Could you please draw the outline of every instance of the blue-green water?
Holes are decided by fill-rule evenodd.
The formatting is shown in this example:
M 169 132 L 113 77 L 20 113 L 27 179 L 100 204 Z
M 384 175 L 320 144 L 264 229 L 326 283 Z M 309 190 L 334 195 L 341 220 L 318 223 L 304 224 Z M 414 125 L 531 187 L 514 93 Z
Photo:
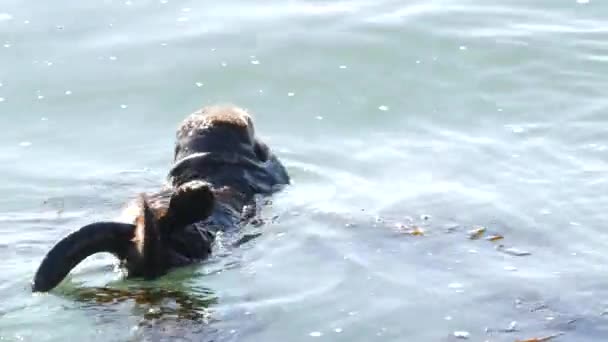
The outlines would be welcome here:
M 240 1 L 206 2 L 164 0 L 31 2 L 2 0 L 0 10 L 0 259 L 0 340 L 50 341 L 79 340 L 124 341 L 190 340 L 203 341 L 454 341 L 460 331 L 472 341 L 507 341 L 560 334 L 555 341 L 604 341 L 608 335 L 608 232 L 608 78 L 608 4 L 602 0 L 398 1 Z M 152 283 L 123 280 L 105 254 L 90 258 L 52 294 L 31 295 L 28 284 L 43 255 L 62 236 L 86 223 L 118 216 L 121 206 L 139 192 L 157 189 L 170 165 L 175 129 L 183 117 L 204 104 L 232 102 L 253 111 L 258 130 L 286 163 L 294 184 L 275 198 L 264 214 L 267 224 L 249 231 L 263 231 L 263 236 L 234 251 L 217 245 L 216 256 L 206 264 L 180 270 Z M 480 239 L 469 240 L 469 231 L 480 225 L 488 229 Z M 526 256 L 508 255 L 508 247 L 532 253 Z M 102 296 L 101 285 L 124 293 Z M 422 227 L 424 236 L 406 234 L 415 226 Z M 485 240 L 495 233 L 505 237 L 498 242 Z

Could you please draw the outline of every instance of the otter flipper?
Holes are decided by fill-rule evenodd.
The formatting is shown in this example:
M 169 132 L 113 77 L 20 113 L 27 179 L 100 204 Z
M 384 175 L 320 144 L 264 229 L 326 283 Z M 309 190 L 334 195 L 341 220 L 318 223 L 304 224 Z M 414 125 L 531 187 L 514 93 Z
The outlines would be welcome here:
M 194 223 L 205 219 L 210 216 L 213 210 L 215 202 L 215 198 L 213 193 L 210 188 L 208 183 L 201 181 L 190 181 L 178 187 L 175 191 L 171 198 L 167 215 L 168 219 L 167 225 L 172 229 L 179 229 Z

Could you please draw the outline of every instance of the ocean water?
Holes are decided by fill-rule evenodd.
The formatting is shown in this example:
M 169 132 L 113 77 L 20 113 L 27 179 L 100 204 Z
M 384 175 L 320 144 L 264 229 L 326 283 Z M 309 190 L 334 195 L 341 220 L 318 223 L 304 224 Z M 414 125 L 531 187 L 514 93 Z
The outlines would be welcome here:
M 605 341 L 608 334 L 608 115 L 608 2 L 597 0 L 541 0 L 321 1 L 285 0 L 201 2 L 174 0 L 84 1 L 32 2 L 1 0 L 0 5 L 0 262 L 0 341 L 174 341 L 513 341 L 554 336 L 555 341 Z M 170 165 L 175 128 L 186 115 L 204 105 L 231 102 L 252 111 L 258 131 L 286 164 L 294 182 L 264 209 L 265 225 L 246 228 L 246 233 L 262 232 L 262 236 L 234 250 L 219 243 L 214 257 L 203 264 L 181 269 L 151 283 L 124 279 L 107 254 L 91 257 L 51 294 L 32 295 L 29 282 L 46 251 L 65 234 L 87 223 L 115 218 L 126 201 L 161 184 Z

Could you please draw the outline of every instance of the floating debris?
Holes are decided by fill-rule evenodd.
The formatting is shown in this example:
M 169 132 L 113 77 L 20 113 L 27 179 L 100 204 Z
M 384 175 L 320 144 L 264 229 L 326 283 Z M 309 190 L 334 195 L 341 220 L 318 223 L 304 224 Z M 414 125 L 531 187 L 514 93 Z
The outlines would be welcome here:
M 195 85 L 200 88 L 201 87 L 204 85 L 202 82 L 196 82 Z
M 562 335 L 563 335 L 563 333 L 560 333 L 556 334 L 544 337 L 537 338 L 533 338 L 521 340 L 517 340 L 514 342 L 544 342 L 549 341 L 553 339 Z
M 504 239 L 504 236 L 500 235 L 491 235 L 486 238 L 486 240 L 493 242 L 498 241 Z
M 316 116 L 315 118 L 318 120 L 323 120 L 323 116 Z
M 476 240 L 480 238 L 486 232 L 486 228 L 482 227 L 480 227 L 469 231 L 468 233 L 471 240 Z
M 323 333 L 318 331 L 314 331 L 314 332 L 309 333 L 309 336 L 314 337 L 320 337 L 324 334 Z
M 423 229 L 419 227 L 416 226 L 407 232 L 409 235 L 416 236 L 424 236 L 424 232 L 425 233 Z
M 24 147 L 29 147 L 33 144 L 32 143 L 28 141 L 24 141 L 20 143 L 19 142 L 19 146 Z
M 0 13 L 0 21 L 10 20 L 14 17 L 11 14 L 7 13 Z
M 506 266 L 505 265 L 504 270 L 513 272 L 518 270 L 517 269 L 515 266 Z
M 463 50 L 463 51 L 468 49 L 467 46 L 462 45 L 458 48 L 461 50 Z
M 347 69 L 347 66 L 345 65 L 340 65 L 339 68 L 342 69 Z
M 71 95 L 72 93 L 72 91 L 68 90 L 66 92 L 65 90 L 65 95 Z
M 109 56 L 109 60 L 114 61 L 118 60 L 117 59 L 117 57 L 115 56 Z
M 125 109 L 128 108 L 128 105 L 124 104 L 121 104 L 120 107 L 121 109 Z
M 466 331 L 456 331 L 452 334 L 457 338 L 462 339 L 468 339 L 470 337 L 470 333 Z
M 389 107 L 385 105 L 382 105 L 378 107 L 379 110 L 384 111 L 388 111 L 389 109 Z
M 287 95 L 288 97 L 292 97 L 296 94 L 292 92 L 288 92 Z
M 257 60 L 253 60 L 252 59 L 251 64 L 255 65 L 259 65 L 261 63 Z
M 342 333 L 343 331 L 343 329 L 341 328 L 336 328 L 335 327 L 334 332 L 338 333 Z
M 1 97 L 0 98 L 0 102 L 4 102 L 5 100 L 5 98 Z

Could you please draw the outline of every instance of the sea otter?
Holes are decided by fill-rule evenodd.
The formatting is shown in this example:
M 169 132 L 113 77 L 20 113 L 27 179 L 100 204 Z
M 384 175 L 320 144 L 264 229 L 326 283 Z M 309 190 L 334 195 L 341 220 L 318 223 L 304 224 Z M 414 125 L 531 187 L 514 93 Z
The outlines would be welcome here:
M 46 292 L 56 287 L 75 266 L 90 255 L 101 252 L 109 252 L 120 260 L 129 277 L 156 278 L 173 268 L 194 263 L 205 259 L 210 255 L 217 231 L 236 231 L 252 217 L 255 211 L 255 195 L 271 195 L 290 181 L 287 171 L 274 153 L 256 136 L 251 116 L 247 111 L 234 105 L 205 107 L 190 115 L 182 122 L 177 131 L 173 165 L 168 174 L 166 184 L 156 193 L 141 195 L 127 206 L 118 222 L 96 222 L 83 227 L 59 241 L 44 258 L 33 279 L 32 290 L 36 292 Z

